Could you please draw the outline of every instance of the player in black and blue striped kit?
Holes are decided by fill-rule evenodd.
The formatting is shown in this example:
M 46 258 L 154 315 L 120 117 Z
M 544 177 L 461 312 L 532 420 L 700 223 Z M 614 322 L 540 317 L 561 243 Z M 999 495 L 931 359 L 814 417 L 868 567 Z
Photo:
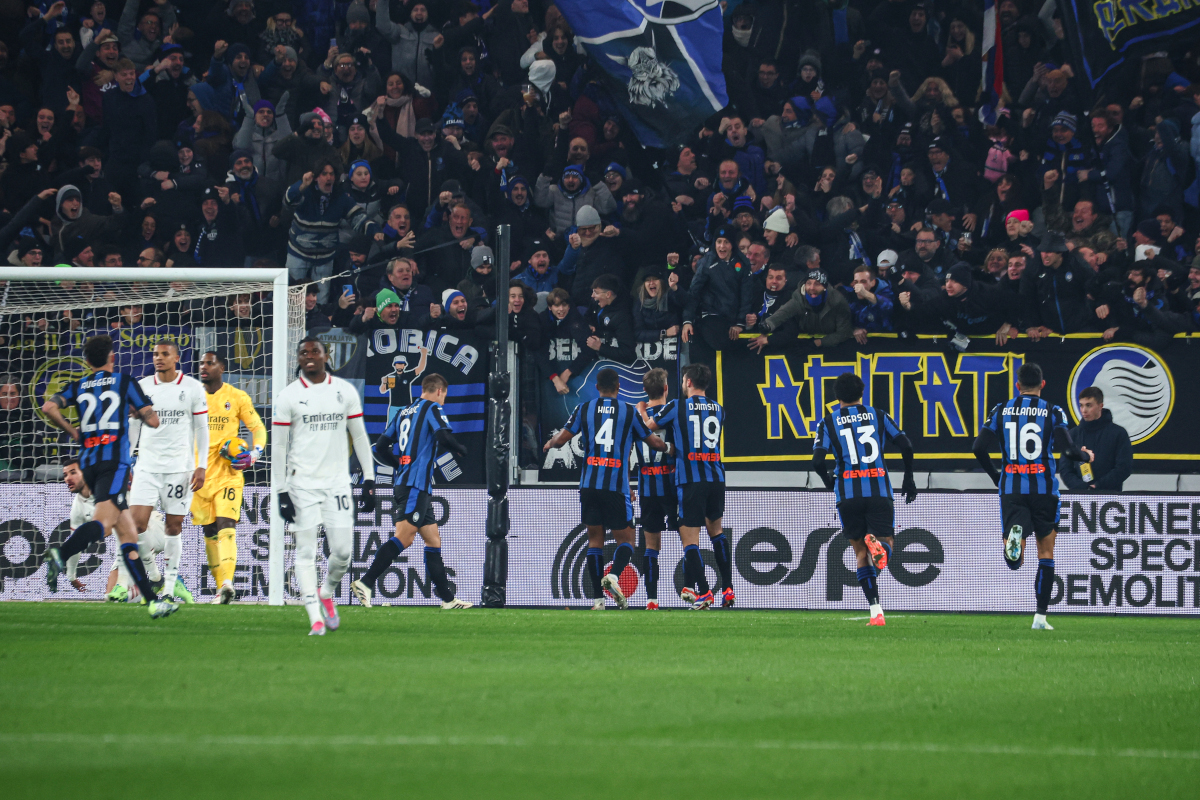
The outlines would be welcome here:
M 679 505 L 680 538 L 684 546 L 685 585 L 680 594 L 682 599 L 693 604 L 693 609 L 707 609 L 714 601 L 698 546 L 700 527 L 705 527 L 710 538 L 722 584 L 722 606 L 733 606 L 731 549 L 722 525 L 725 502 L 725 472 L 721 457 L 721 438 L 725 413 L 720 404 L 707 398 L 705 393 L 712 379 L 711 368 L 695 362 L 684 369 L 682 379 L 685 397 L 669 401 L 653 420 L 647 419 L 650 431 L 669 430 L 676 454 L 676 495 Z
M 886 413 L 861 403 L 865 384 L 857 374 L 847 371 L 835 381 L 835 395 L 840 407 L 826 414 L 817 425 L 813 450 L 813 467 L 827 487 L 835 492 L 843 534 L 850 540 L 857 559 L 857 576 L 869 604 L 869 626 L 884 626 L 885 622 L 879 598 L 878 573 L 888 564 L 894 540 L 894 509 L 893 490 L 884 460 L 885 445 L 890 441 L 900 451 L 904 466 L 902 489 L 907 504 L 918 496 L 913 475 L 913 448 L 907 436 Z M 824 459 L 831 453 L 834 457 L 836 474 L 830 475 Z
M 1031 533 L 1036 535 L 1039 564 L 1035 582 L 1036 609 L 1032 629 L 1054 630 L 1045 620 L 1054 579 L 1054 546 L 1059 518 L 1059 492 L 1053 451 L 1058 448 L 1068 460 L 1087 462 L 1093 461 L 1092 451 L 1074 446 L 1069 434 L 1066 412 L 1040 397 L 1045 384 L 1041 367 L 1027 362 L 1018 371 L 1017 396 L 996 406 L 972 447 L 976 458 L 999 488 L 1005 559 L 1010 569 L 1017 570 L 1023 562 L 1024 539 Z M 1000 444 L 1001 469 L 997 469 L 991 460 L 989 451 L 998 438 Z
M 593 610 L 604 610 L 604 590 L 608 589 L 621 609 L 627 608 L 627 600 L 619 585 L 619 577 L 633 556 L 634 536 L 632 505 L 630 496 L 628 457 L 636 442 L 640 440 L 656 451 L 665 451 L 668 447 L 659 437 L 652 435 L 634 407 L 617 399 L 621 381 L 614 369 L 599 370 L 596 386 L 600 397 L 577 406 L 562 430 L 545 444 L 544 451 L 564 445 L 576 435 L 580 435 L 585 458 L 580 483 L 581 519 L 588 532 L 587 566 L 596 599 Z M 612 531 L 617 544 L 611 569 L 607 575 L 603 574 L 603 549 L 606 529 Z
M 97 335 L 84 342 L 84 357 L 93 373 L 69 384 L 44 403 L 42 411 L 52 423 L 80 443 L 79 463 L 82 474 L 96 502 L 93 519 L 103 526 L 80 526 L 60 548 L 49 548 L 46 557 L 48 586 L 56 591 L 57 577 L 65 568 L 66 559 L 105 537 L 115 528 L 125 566 L 147 602 L 152 619 L 166 617 L 178 609 L 176 604 L 159 599 L 139 557 L 136 525 L 126 502 L 126 492 L 132 467 L 129 438 L 129 415 L 134 416 L 150 428 L 158 428 L 159 420 L 150 400 L 133 377 L 115 371 L 114 344 L 108 335 Z M 62 410 L 72 405 L 78 412 L 78 429 L 63 416 Z
M 420 399 L 395 413 L 372 448 L 377 462 L 393 466 L 393 512 L 395 524 L 394 535 L 380 547 L 366 573 L 358 580 L 352 581 L 350 588 L 364 607 L 370 607 L 377 580 L 403 551 L 413 543 L 418 532 L 424 543 L 424 560 L 427 578 L 431 581 L 444 610 L 470 608 L 473 604 L 456 598 L 450 586 L 441 552 L 440 532 L 430 508 L 433 474 L 439 447 L 461 459 L 467 456 L 467 449 L 455 439 L 442 410 L 448 391 L 448 381 L 441 375 L 433 373 L 422 379 Z
M 676 467 L 673 452 L 652 450 L 645 442 L 635 448 L 642 531 L 645 542 L 645 569 L 644 578 L 647 595 L 646 610 L 658 610 L 659 557 L 662 534 L 666 529 L 678 529 L 677 502 L 674 475 Z M 653 419 L 658 412 L 665 407 L 668 382 L 667 372 L 661 368 L 650 370 L 643 378 L 643 387 L 647 394 L 648 402 L 638 404 L 639 412 L 645 411 L 649 419 Z M 662 438 L 671 446 L 669 433 L 664 432 Z

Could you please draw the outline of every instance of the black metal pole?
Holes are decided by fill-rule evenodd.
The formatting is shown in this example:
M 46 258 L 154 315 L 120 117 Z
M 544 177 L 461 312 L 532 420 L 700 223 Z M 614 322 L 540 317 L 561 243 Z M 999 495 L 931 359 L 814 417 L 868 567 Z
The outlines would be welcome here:
M 480 603 L 486 607 L 501 607 L 505 606 L 508 561 L 507 538 L 509 519 L 507 493 L 509 486 L 509 455 L 512 431 L 511 422 L 510 375 L 508 371 L 508 265 L 510 261 L 510 226 L 501 224 L 496 230 L 496 250 L 493 268 L 496 281 L 496 339 L 492 353 L 492 367 L 489 377 L 489 439 L 486 466 L 489 498 L 487 512 L 484 576 Z

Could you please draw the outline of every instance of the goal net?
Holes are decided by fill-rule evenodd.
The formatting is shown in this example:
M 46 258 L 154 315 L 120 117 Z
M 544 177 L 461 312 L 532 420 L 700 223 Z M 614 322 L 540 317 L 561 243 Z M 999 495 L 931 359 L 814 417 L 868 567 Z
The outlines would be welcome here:
M 82 355 L 85 340 L 103 332 L 113 337 L 117 369 L 139 379 L 153 373 L 153 346 L 166 341 L 179 346 L 179 371 L 196 378 L 202 354 L 215 350 L 227 363 L 223 381 L 246 392 L 269 432 L 273 396 L 295 375 L 297 345 L 305 329 L 304 287 L 287 287 L 286 269 L 94 269 L 90 268 L 6 268 L 0 293 L 0 599 L 31 599 L 50 595 L 43 581 L 29 579 L 40 567 L 45 548 L 62 541 L 69 532 L 70 494 L 63 490 L 63 463 L 78 452 L 77 444 L 46 421 L 40 406 L 67 383 L 91 372 Z M 237 538 L 240 565 L 252 564 L 251 553 L 268 552 L 275 532 L 282 542 L 282 525 L 271 531 L 271 448 L 269 443 L 264 458 L 247 471 Z M 55 599 L 97 599 L 104 595 L 115 549 L 110 538 L 82 557 L 76 574 L 84 591 L 61 585 Z M 207 570 L 204 543 L 189 516 L 184 525 L 184 557 L 180 573 L 200 602 L 217 588 Z M 283 575 L 284 563 L 281 552 L 270 560 L 271 568 L 241 569 L 234 579 L 239 596 L 266 601 L 271 571 Z M 244 424 L 238 432 L 246 442 L 252 439 Z

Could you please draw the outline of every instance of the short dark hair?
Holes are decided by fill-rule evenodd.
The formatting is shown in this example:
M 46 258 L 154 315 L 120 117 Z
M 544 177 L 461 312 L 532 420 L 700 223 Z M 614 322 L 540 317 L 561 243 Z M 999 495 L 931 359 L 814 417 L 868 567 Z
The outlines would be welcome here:
M 611 292 L 615 295 L 620 293 L 620 281 L 615 275 L 605 273 L 599 276 L 593 281 L 591 288 L 594 290 L 598 289 Z
M 1102 405 L 1104 401 L 1104 396 L 1102 390 L 1098 387 L 1092 386 L 1084 389 L 1080 392 L 1079 399 L 1089 398 Z
M 838 376 L 835 382 L 835 396 L 838 401 L 848 403 L 854 402 L 862 399 L 865 385 L 862 379 L 855 372 L 845 372 Z
M 620 379 L 618 373 L 614 370 L 610 368 L 606 368 L 599 371 L 596 384 L 598 390 L 602 393 L 614 393 L 620 390 Z
M 1027 389 L 1037 389 L 1041 388 L 1043 381 L 1043 372 L 1039 365 L 1032 363 L 1025 363 L 1019 368 L 1017 379 L 1018 385 Z
M 449 385 L 448 381 L 443 375 L 436 373 L 429 373 L 423 379 L 421 383 L 422 392 L 429 392 L 434 393 L 443 389 L 448 389 Z
M 113 350 L 113 340 L 106 334 L 101 334 L 89 338 L 85 343 L 84 348 L 85 359 L 90 366 L 97 368 L 105 366 Z
M 665 369 L 659 368 L 655 368 L 646 373 L 643 379 L 643 387 L 650 399 L 655 400 L 664 396 L 667 390 L 668 382 L 668 375 Z
M 339 162 L 327 157 L 322 157 L 315 162 L 312 171 L 314 181 L 323 172 L 326 167 L 332 168 L 335 181 L 340 177 L 341 173 Z
M 712 370 L 706 365 L 702 363 L 691 363 L 683 370 L 683 378 L 689 381 L 694 388 L 703 391 L 707 390 L 712 378 Z
M 227 363 L 225 358 L 218 352 L 214 350 L 210 350 L 203 353 L 201 357 L 208 355 L 212 355 L 214 359 L 223 369 L 227 369 Z
M 177 356 L 181 356 L 181 349 L 177 341 L 171 340 L 160 340 L 154 344 L 154 348 L 160 345 L 168 346 L 174 349 Z
M 323 353 L 327 353 L 327 348 L 324 342 L 315 336 L 309 336 L 303 337 L 298 344 L 297 353 L 301 350 L 306 343 L 316 343 L 320 345 Z
M 64 469 L 72 464 L 79 465 L 79 458 L 76 456 L 71 456 L 61 461 L 61 467 Z

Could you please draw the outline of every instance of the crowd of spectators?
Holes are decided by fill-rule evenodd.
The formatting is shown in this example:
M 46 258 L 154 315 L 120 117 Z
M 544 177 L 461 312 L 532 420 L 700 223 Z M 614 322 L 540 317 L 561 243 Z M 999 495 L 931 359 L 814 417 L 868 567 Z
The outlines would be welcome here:
M 490 328 L 495 323 L 497 271 L 507 271 L 510 332 L 539 366 L 535 378 L 565 393 L 570 372 L 549 366 L 545 343 L 570 336 L 583 358 L 632 359 L 636 344 L 678 338 L 699 361 L 724 348 L 869 347 L 869 333 L 942 334 L 962 350 L 973 336 L 1039 338 L 1081 332 L 1159 345 L 1200 325 L 1200 132 L 1200 44 L 1184 36 L 1126 64 L 1098 94 L 1072 69 L 1055 0 L 999 3 L 1005 91 L 994 123 L 980 121 L 982 0 L 757 0 L 724 4 L 723 71 L 730 103 L 668 150 L 644 148 L 560 11 L 546 0 L 56 0 L 39 0 L 5 25 L 0 48 L 0 246 L 6 265 L 223 267 L 285 265 L 295 283 L 315 282 L 305 304 L 308 331 L 379 326 Z M 79 313 L 46 319 L 4 319 L 6 342 L 31 327 L 80 326 Z M 512 229 L 510 257 L 497 264 L 493 230 L 502 222 Z

